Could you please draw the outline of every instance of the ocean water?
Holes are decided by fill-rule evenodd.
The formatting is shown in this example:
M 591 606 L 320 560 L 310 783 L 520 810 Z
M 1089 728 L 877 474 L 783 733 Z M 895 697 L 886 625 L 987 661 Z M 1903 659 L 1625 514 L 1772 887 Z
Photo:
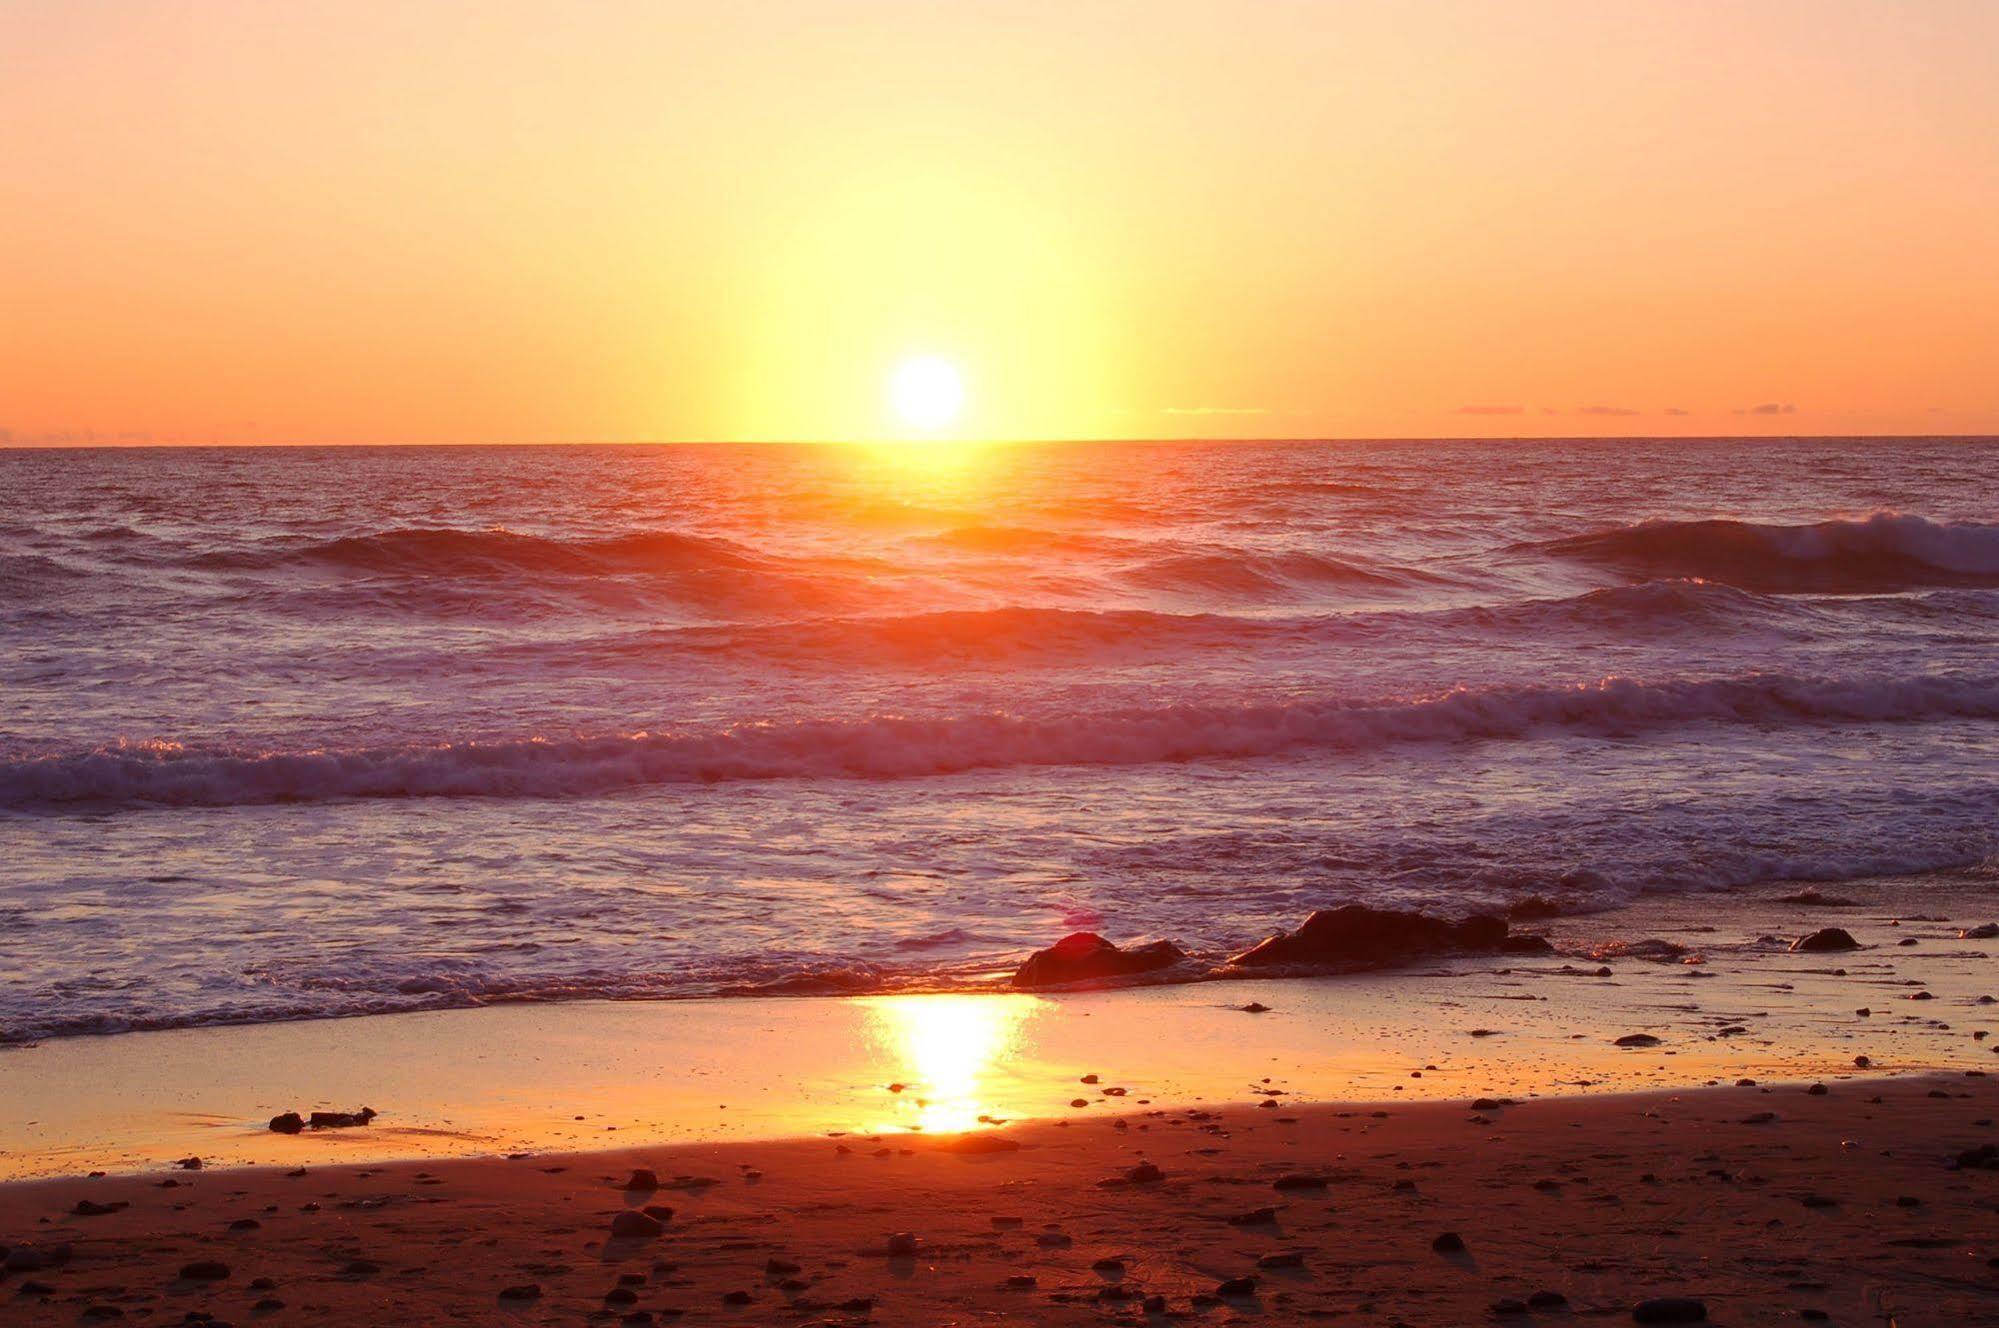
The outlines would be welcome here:
M 0 1040 L 522 1000 L 877 990 L 976 983 L 1072 929 L 1174 939 L 1205 960 L 1347 899 L 1459 911 L 1540 895 L 1569 910 L 1608 910 L 1648 892 L 1727 891 L 1760 882 L 1984 868 L 1999 839 L 1999 443 L 1956 440 L 1026 445 L 988 448 L 732 447 L 376 448 L 0 452 Z

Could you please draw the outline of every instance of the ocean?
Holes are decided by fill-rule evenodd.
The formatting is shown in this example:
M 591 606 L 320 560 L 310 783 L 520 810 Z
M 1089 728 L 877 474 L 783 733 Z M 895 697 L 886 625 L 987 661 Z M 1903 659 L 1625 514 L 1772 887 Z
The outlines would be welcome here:
M 1034 444 L 976 447 L 743 446 L 0 451 L 0 1040 L 536 1000 L 874 992 L 979 985 L 1070 930 L 1173 939 L 1208 964 L 1322 906 L 1353 900 L 1462 913 L 1538 897 L 1561 911 L 1604 911 L 1649 894 L 1988 868 L 1999 838 L 1999 441 L 1807 440 Z

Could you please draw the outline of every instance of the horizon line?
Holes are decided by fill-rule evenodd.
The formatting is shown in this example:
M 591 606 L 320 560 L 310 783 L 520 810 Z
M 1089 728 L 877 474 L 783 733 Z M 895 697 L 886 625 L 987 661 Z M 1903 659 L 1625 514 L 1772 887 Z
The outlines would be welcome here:
M 1600 434 L 1522 434 L 1514 435 L 1406 434 L 1240 437 L 1190 435 L 952 439 L 673 439 L 597 440 L 589 439 L 380 441 L 344 442 L 207 441 L 0 442 L 0 452 L 109 451 L 404 449 L 433 448 L 792 447 L 906 447 L 918 449 L 968 447 L 1127 445 L 1317 445 L 1378 443 L 1741 442 L 1788 443 L 1882 441 L 1999 442 L 1999 432 L 1969 433 Z

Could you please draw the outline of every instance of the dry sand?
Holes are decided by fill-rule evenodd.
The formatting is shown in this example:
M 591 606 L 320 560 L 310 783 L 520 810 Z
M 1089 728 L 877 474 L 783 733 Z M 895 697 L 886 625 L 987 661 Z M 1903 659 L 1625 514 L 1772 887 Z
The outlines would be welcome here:
M 1796 1086 L 1710 1089 L 1472 1108 L 1442 1103 L 1350 1108 L 1167 1110 L 1010 1127 L 963 1141 L 891 1135 L 291 1171 L 260 1169 L 18 1183 L 0 1190 L 0 1232 L 71 1251 L 67 1264 L 6 1280 L 7 1323 L 179 1322 L 196 1313 L 239 1324 L 663 1322 L 885 1324 L 1309 1321 L 1438 1325 L 1602 1319 L 1623 1323 L 1646 1297 L 1695 1296 L 1716 1324 L 1780 1324 L 1823 1313 L 1834 1323 L 1999 1324 L 1999 1171 L 1953 1166 L 1958 1152 L 1998 1140 L 1999 1085 L 1984 1076 L 1843 1085 L 1818 1097 Z M 649 1205 L 673 1211 L 654 1238 L 610 1238 L 613 1218 Z M 657 1172 L 660 1188 L 632 1194 L 621 1187 L 638 1166 Z M 1539 1297 L 1530 1317 L 1494 1313 L 1496 1304 Z M 78 1201 L 130 1206 L 99 1216 L 75 1216 Z M 226 1266 L 223 1276 L 183 1276 L 201 1260 Z M 1452 1231 L 1464 1251 L 1437 1252 L 1432 1241 Z

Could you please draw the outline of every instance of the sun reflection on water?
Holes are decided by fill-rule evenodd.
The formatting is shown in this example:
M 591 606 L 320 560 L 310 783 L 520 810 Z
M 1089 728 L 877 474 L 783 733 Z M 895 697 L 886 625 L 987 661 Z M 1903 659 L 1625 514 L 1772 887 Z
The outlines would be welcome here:
M 1010 995 L 921 995 L 865 998 L 858 1002 L 868 1010 L 867 1041 L 887 1085 L 900 1085 L 887 1102 L 889 1117 L 875 1128 L 951 1132 L 978 1129 L 998 1113 L 992 1081 L 1007 1076 L 1023 1055 L 1028 1027 L 1044 1003 L 1036 997 Z

